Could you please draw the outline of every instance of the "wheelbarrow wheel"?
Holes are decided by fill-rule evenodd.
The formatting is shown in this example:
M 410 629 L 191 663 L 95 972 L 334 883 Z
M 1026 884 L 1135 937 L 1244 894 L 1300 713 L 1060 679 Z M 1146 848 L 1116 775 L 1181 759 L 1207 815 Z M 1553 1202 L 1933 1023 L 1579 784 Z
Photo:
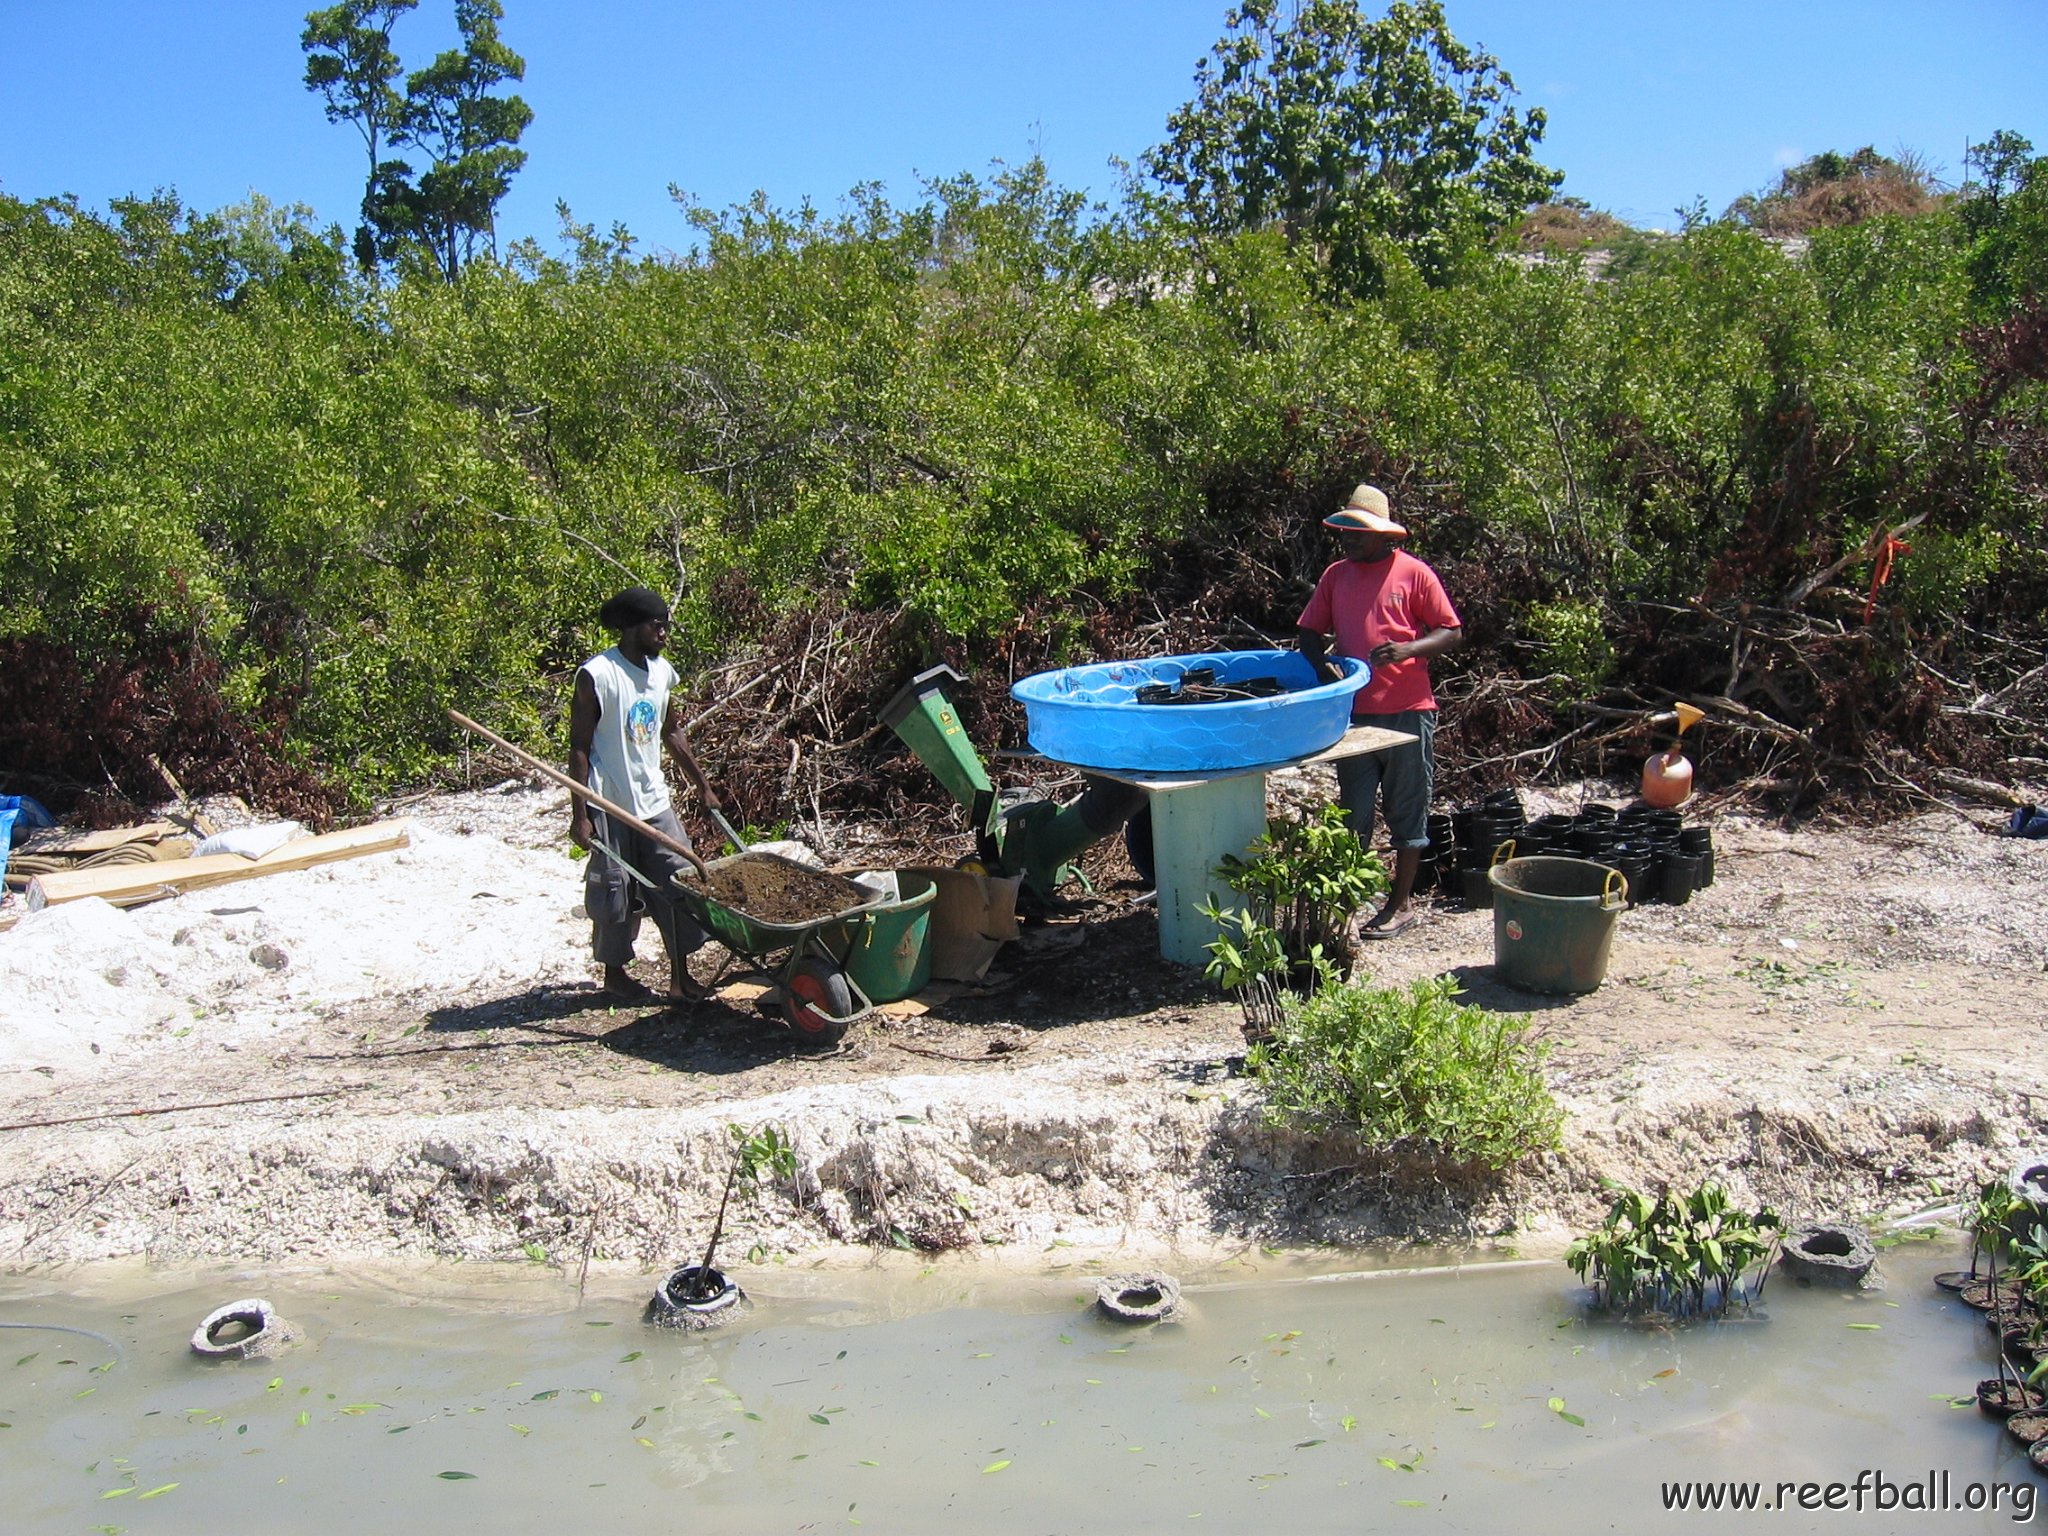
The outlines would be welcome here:
M 849 1029 L 854 1008 L 847 978 L 841 969 L 825 961 L 808 956 L 798 961 L 783 986 L 782 1012 L 787 1022 L 806 1043 L 823 1047 L 837 1044 Z

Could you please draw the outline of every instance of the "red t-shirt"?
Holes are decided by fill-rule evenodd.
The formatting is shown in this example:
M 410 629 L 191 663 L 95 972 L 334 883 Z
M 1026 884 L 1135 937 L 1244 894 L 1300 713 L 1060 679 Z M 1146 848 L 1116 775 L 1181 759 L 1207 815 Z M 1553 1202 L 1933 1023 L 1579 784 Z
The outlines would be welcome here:
M 1438 628 L 1462 628 L 1462 623 L 1432 568 L 1398 548 L 1385 559 L 1367 564 L 1342 558 L 1326 568 L 1298 621 L 1299 627 L 1334 637 L 1334 653 L 1369 660 L 1372 650 L 1383 643 L 1412 641 Z M 1352 713 L 1358 715 L 1437 709 L 1426 658 L 1413 658 L 1383 667 L 1375 666 L 1371 681 L 1353 697 Z

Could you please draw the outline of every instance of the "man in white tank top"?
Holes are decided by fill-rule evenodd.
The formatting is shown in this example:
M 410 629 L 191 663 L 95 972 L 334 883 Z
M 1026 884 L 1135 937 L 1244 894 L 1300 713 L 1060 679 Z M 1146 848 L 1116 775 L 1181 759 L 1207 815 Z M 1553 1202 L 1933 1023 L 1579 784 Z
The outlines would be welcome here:
M 654 591 L 637 586 L 618 593 L 601 608 L 600 621 L 619 636 L 617 646 L 585 662 L 576 675 L 570 715 L 569 773 L 613 804 L 688 846 L 689 840 L 674 812 L 661 758 L 663 743 L 683 768 L 708 811 L 723 808 L 689 747 L 672 693 L 679 674 L 661 655 L 669 632 L 669 607 Z M 592 922 L 592 952 L 604 971 L 603 990 L 628 1001 L 651 999 L 655 993 L 629 974 L 642 904 L 660 928 L 671 965 L 670 1000 L 702 999 L 707 990 L 689 974 L 686 958 L 706 941 L 703 929 L 672 899 L 672 877 L 689 866 L 681 856 L 605 816 L 580 798 L 572 798 L 571 839 L 592 852 L 586 872 L 585 909 Z

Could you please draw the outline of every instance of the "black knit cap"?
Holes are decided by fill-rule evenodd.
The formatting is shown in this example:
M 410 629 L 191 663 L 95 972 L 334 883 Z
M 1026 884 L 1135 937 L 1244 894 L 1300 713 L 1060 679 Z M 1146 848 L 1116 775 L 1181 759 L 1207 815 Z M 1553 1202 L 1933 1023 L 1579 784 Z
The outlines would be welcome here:
M 623 632 L 648 622 L 669 619 L 670 611 L 665 601 L 653 591 L 644 587 L 631 587 L 621 591 L 607 601 L 600 610 L 600 623 L 614 631 Z

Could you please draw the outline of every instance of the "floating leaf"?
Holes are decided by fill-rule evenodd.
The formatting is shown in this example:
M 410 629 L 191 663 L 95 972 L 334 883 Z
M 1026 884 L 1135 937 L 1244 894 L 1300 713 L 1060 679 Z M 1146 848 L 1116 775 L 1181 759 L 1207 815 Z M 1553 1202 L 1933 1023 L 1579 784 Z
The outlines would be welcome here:
M 177 1482 L 172 1482 L 152 1489 L 137 1495 L 137 1502 L 152 1499 L 175 1489 L 181 1485 Z
M 540 1402 L 549 1401 L 559 1396 L 559 1389 L 550 1389 L 534 1394 L 529 1401 Z
M 522 1436 L 530 1435 L 531 1431 L 529 1427 L 521 1424 L 512 1424 L 507 1426 L 514 1432 Z
M 126 1496 L 135 1492 L 134 1486 L 128 1486 L 104 1491 L 99 1497 L 102 1501 Z
M 749 1410 L 742 1410 L 743 1416 L 750 1420 L 757 1422 L 763 1422 L 762 1416 L 756 1412 Z
M 1577 1427 L 1585 1427 L 1586 1422 L 1584 1418 L 1574 1413 L 1565 1411 L 1558 1414 L 1562 1420 Z
M 641 1414 L 629 1427 L 629 1431 L 636 1431 L 642 1427 L 647 1421 L 647 1414 Z
M 986 1475 L 1000 1472 L 1008 1467 L 1013 1463 L 1008 1459 L 994 1461 L 982 1469 L 982 1474 Z
M 310 1416 L 309 1412 L 305 1410 L 301 1410 L 296 1418 L 296 1423 L 298 1427 L 306 1427 L 310 1421 Z
M 635 1436 L 636 1443 L 642 1446 L 650 1449 L 654 1449 L 654 1442 L 650 1439 L 644 1436 Z
M 407 1424 L 392 1426 L 387 1429 L 387 1434 L 397 1434 L 406 1432 L 414 1426 Z
M 279 1390 L 282 1385 L 282 1378 L 278 1377 L 271 1380 L 266 1387 L 266 1392 L 274 1392 Z
M 596 1328 L 603 1328 L 613 1326 L 612 1320 L 586 1320 L 585 1325 Z
M 808 1417 L 812 1422 L 829 1427 L 831 1421 L 824 1414 L 813 1412 Z
M 1674 1366 L 1665 1369 L 1654 1374 L 1651 1380 L 1663 1380 L 1678 1374 L 1678 1368 Z
M 38 1358 L 40 1351 L 36 1351 L 22 1357 L 15 1362 L 16 1367 L 18 1368 L 27 1364 Z
M 1305 1449 L 1320 1445 L 1326 1442 L 1322 1439 L 1311 1439 L 1296 1443 L 1294 1449 Z
M 1849 1329 L 1859 1331 L 1881 1331 L 1883 1325 L 1874 1323 L 1855 1322 L 1846 1325 Z
M 592 1390 L 588 1394 L 588 1400 L 593 1404 L 600 1404 L 604 1400 L 601 1391 Z
M 1347 1432 L 1351 1432 L 1356 1428 L 1358 1421 L 1354 1416 L 1346 1415 L 1339 1420 L 1342 1429 Z
M 984 1352 L 975 1353 L 969 1357 L 973 1359 L 983 1359 L 992 1358 L 992 1352 Z
M 621 1357 L 620 1363 L 631 1363 L 643 1358 L 643 1352 L 638 1350 L 634 1350 Z
M 863 1466 L 876 1467 L 880 1465 L 879 1461 L 868 1459 L 862 1459 L 858 1464 Z
M 1255 1406 L 1254 1411 L 1257 1416 L 1263 1419 L 1269 1419 L 1273 1416 L 1262 1408 Z
M 450 1481 L 463 1480 L 477 1480 L 477 1475 L 469 1472 L 456 1470 L 448 1470 L 437 1473 L 437 1479 Z

